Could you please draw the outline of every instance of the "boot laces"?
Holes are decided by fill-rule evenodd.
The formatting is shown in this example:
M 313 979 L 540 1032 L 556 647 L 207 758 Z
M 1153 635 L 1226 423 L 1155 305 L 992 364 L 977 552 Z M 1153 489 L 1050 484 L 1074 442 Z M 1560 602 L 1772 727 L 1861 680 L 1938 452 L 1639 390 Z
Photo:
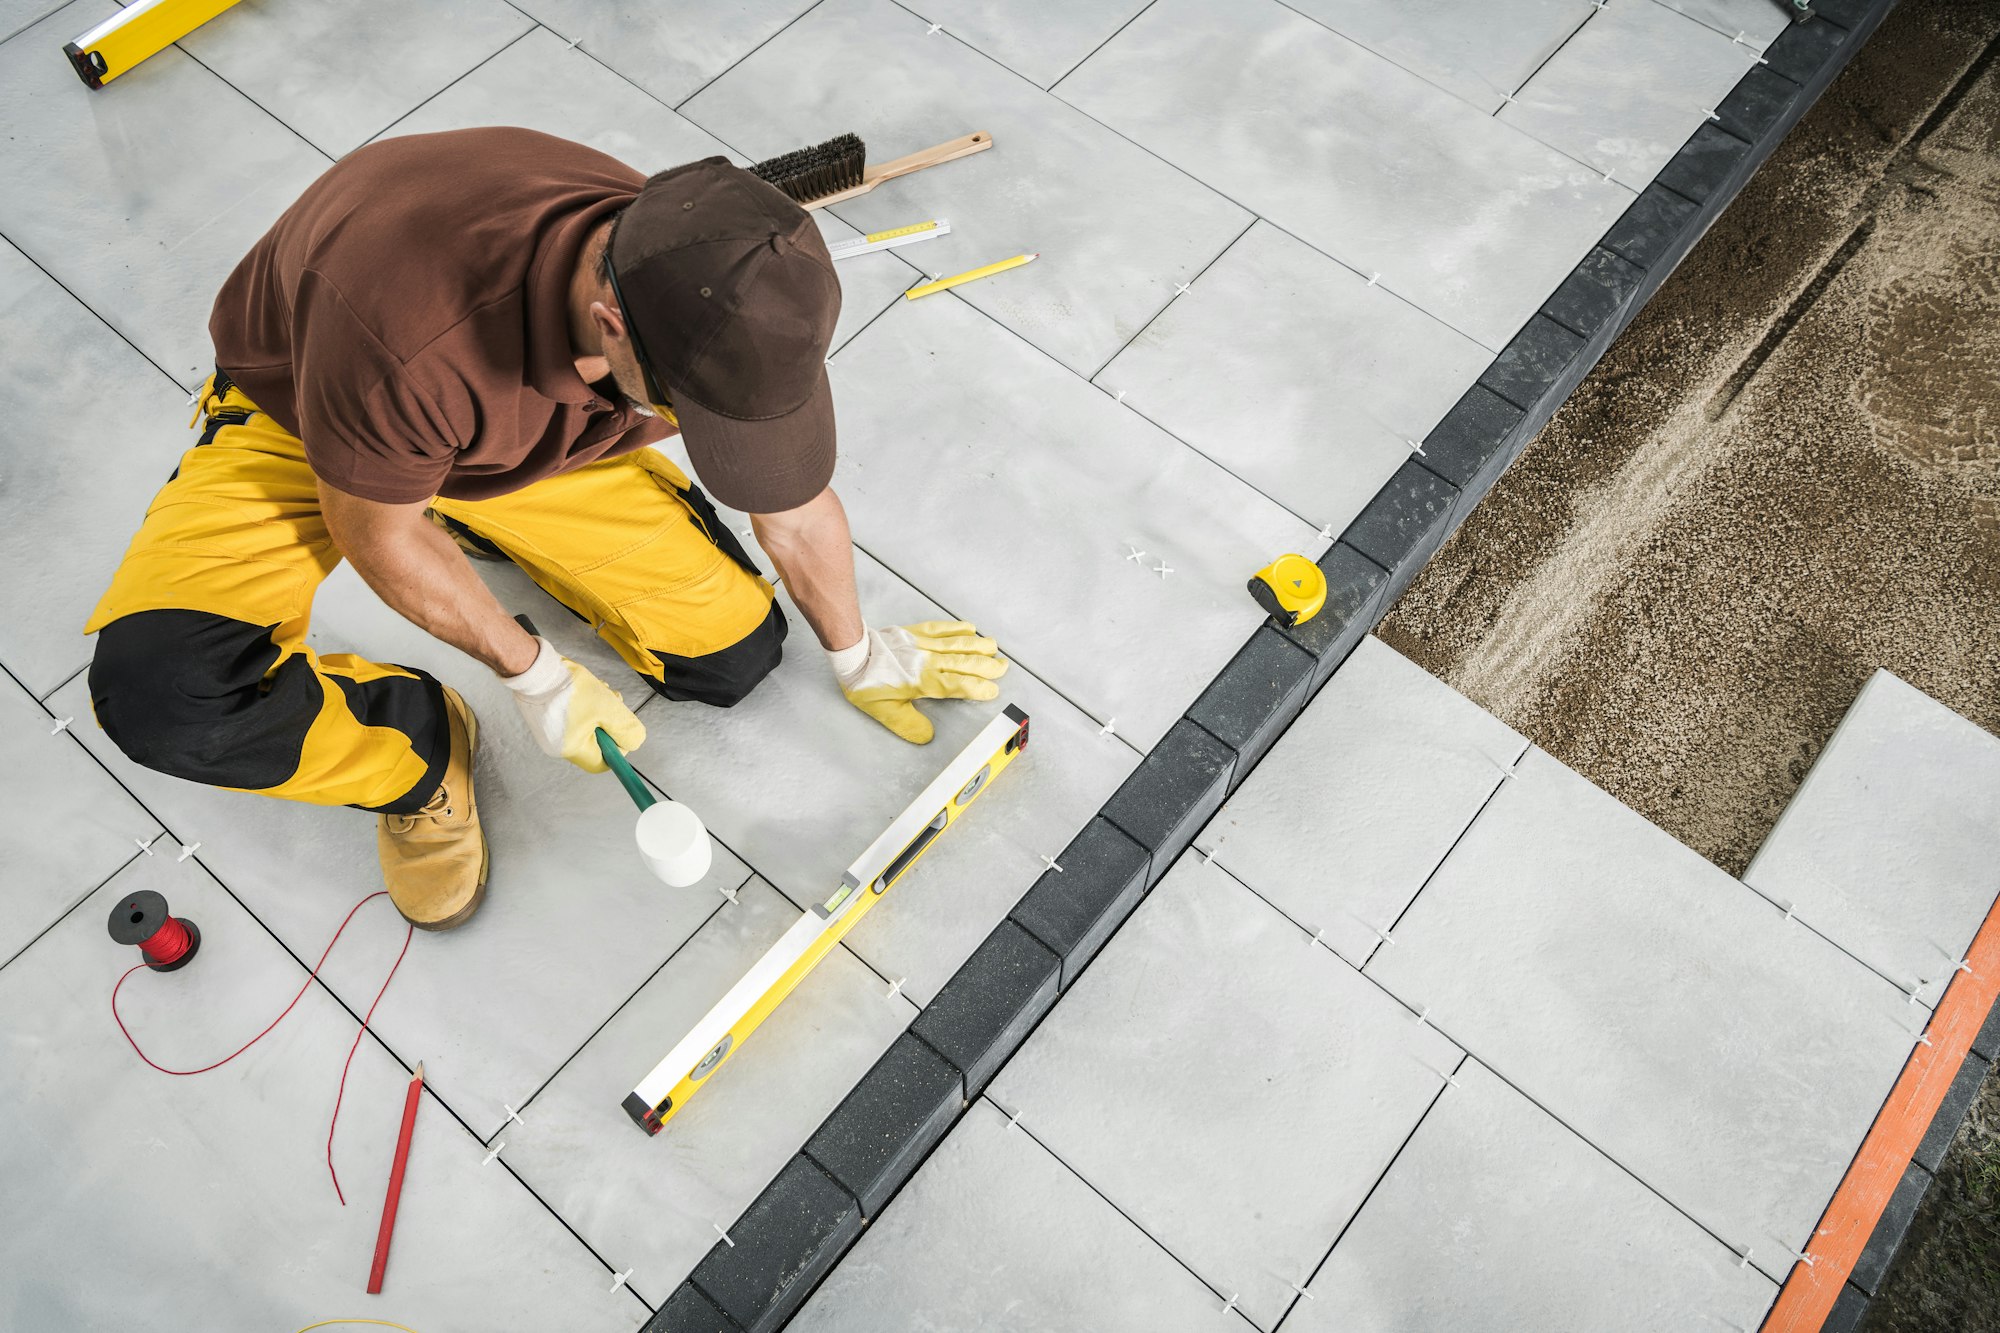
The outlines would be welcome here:
M 447 789 L 441 785 L 437 791 L 418 811 L 408 815 L 391 816 L 392 826 L 397 833 L 409 833 L 420 819 L 451 818 L 454 813 Z

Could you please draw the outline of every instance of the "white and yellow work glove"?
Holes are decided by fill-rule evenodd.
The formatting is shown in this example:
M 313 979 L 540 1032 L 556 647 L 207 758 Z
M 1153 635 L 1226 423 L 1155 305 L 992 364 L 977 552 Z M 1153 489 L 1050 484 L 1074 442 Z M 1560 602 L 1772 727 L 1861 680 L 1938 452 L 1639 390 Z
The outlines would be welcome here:
M 880 630 L 866 629 L 861 640 L 849 648 L 828 652 L 829 661 L 848 700 L 902 739 L 920 745 L 933 739 L 933 725 L 913 704 L 917 698 L 992 700 L 1000 690 L 994 682 L 1007 671 L 1009 663 L 998 656 L 995 641 L 979 635 L 972 624 L 959 621 L 936 621 Z
M 595 733 L 601 726 L 624 753 L 642 745 L 647 734 L 644 725 L 609 686 L 584 667 L 563 657 L 551 642 L 538 636 L 539 652 L 533 664 L 521 675 L 500 678 L 511 691 L 531 734 L 545 754 L 569 760 L 587 772 L 601 773 L 607 770 Z

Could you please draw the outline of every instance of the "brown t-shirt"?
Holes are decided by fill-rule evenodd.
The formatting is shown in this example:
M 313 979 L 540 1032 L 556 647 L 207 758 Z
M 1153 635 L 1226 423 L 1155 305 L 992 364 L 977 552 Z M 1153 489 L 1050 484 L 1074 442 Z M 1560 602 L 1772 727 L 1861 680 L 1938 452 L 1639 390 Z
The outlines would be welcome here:
M 351 495 L 388 503 L 492 497 L 606 456 L 632 451 L 672 433 L 579 377 L 568 335 L 567 290 L 584 241 L 595 225 L 636 195 L 643 175 L 593 148 L 521 128 L 482 128 L 395 138 L 354 151 L 319 178 L 242 260 L 218 294 L 209 324 L 218 364 L 265 413 L 303 440 L 310 466 L 322 480 Z

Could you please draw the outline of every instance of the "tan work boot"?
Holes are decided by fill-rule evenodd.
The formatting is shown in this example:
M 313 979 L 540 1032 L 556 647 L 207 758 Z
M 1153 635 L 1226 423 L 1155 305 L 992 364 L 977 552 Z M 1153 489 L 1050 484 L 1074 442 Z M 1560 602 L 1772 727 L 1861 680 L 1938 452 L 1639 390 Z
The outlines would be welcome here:
M 488 848 L 479 821 L 474 796 L 473 764 L 477 741 L 477 720 L 455 690 L 443 689 L 450 728 L 450 758 L 439 790 L 419 812 L 407 815 L 385 814 L 379 818 L 378 845 L 385 884 L 398 911 L 417 928 L 435 931 L 449 930 L 467 921 L 483 900 L 488 874 Z

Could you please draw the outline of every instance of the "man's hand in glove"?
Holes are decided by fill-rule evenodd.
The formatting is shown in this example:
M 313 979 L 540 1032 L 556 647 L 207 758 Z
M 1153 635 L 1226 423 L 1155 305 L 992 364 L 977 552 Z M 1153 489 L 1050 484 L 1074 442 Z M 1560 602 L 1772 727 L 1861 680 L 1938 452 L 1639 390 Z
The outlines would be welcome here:
M 522 675 L 500 678 L 511 690 L 531 734 L 546 754 L 568 760 L 591 773 L 603 773 L 607 768 L 594 732 L 601 726 L 621 749 L 628 753 L 643 744 L 646 734 L 644 725 L 612 689 L 583 666 L 564 658 L 547 639 L 538 638 L 539 652 L 533 664 Z
M 855 646 L 827 654 L 847 699 L 905 741 L 927 744 L 934 735 L 932 724 L 912 702 L 918 698 L 994 699 L 1000 690 L 994 682 L 1007 671 L 1009 663 L 998 656 L 994 640 L 979 636 L 972 624 L 956 621 L 937 621 L 878 630 L 868 628 Z

